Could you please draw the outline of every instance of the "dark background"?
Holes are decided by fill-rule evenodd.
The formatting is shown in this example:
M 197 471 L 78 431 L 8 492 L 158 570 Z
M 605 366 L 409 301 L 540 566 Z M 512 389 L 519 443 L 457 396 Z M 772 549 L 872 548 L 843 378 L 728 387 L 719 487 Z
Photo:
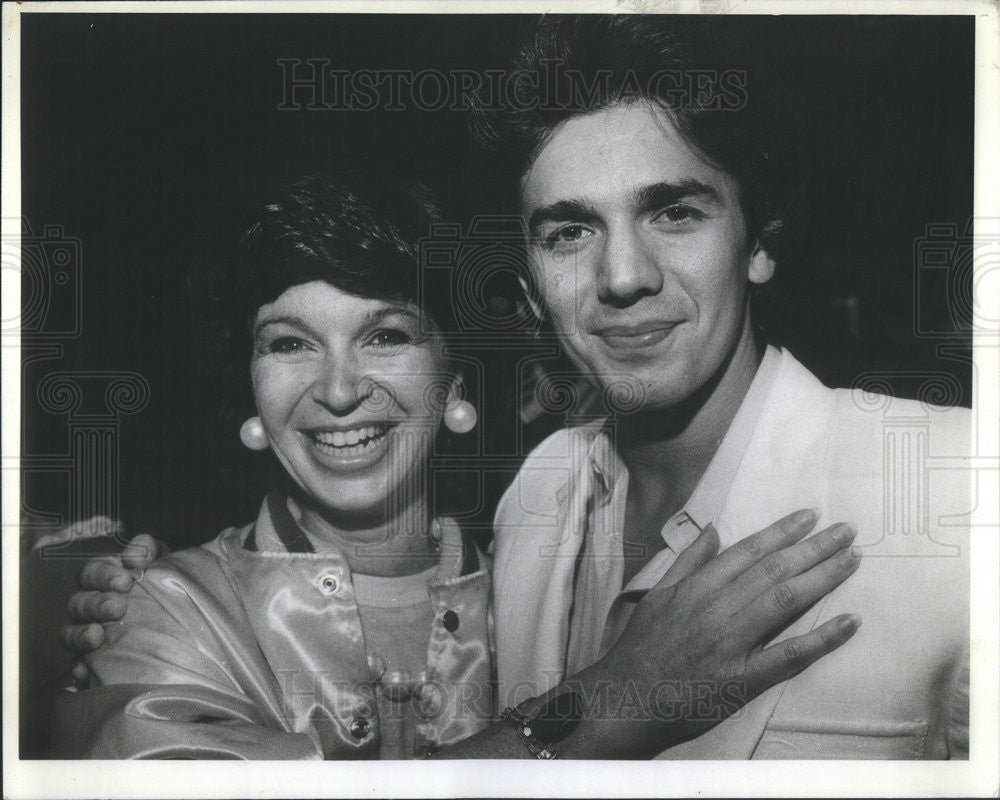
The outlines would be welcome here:
M 144 409 L 121 419 L 117 444 L 120 469 L 117 512 L 130 531 L 151 530 L 177 545 L 203 541 L 225 526 L 250 520 L 260 500 L 261 478 L 239 446 L 236 428 L 223 430 L 217 408 L 237 404 L 232 390 L 215 375 L 196 306 L 191 304 L 185 278 L 191 263 L 206 263 L 239 234 L 246 212 L 274 184 L 317 169 L 369 162 L 428 181 L 466 219 L 469 158 L 462 111 L 367 111 L 278 110 L 285 82 L 278 58 L 326 58 L 336 68 L 499 69 L 522 17 L 502 16 L 22 14 L 22 209 L 36 242 L 59 238 L 45 227 L 61 225 L 61 236 L 79 243 L 70 290 L 83 299 L 78 335 L 25 338 L 26 356 L 38 342 L 60 342 L 61 353 L 25 364 L 23 375 L 24 455 L 64 453 L 69 435 L 66 415 L 43 410 L 37 399 L 38 383 L 53 371 L 125 370 L 142 374 L 151 391 Z M 890 369 L 889 386 L 902 396 L 918 393 L 910 372 L 944 371 L 955 377 L 959 390 L 949 401 L 971 405 L 968 322 L 969 271 L 924 269 L 919 243 L 930 223 L 964 232 L 972 213 L 973 19 L 956 17 L 788 17 L 733 20 L 773 55 L 784 99 L 812 171 L 799 246 L 781 266 L 782 299 L 771 311 L 770 333 L 830 384 L 849 385 L 864 371 Z M 69 478 L 57 471 L 27 470 L 23 482 L 24 518 L 30 523 L 70 515 Z M 486 451 L 510 434 L 513 400 L 495 401 L 514 390 L 513 365 L 501 360 L 489 366 Z M 55 299 L 34 333 L 59 330 L 67 312 Z M 492 488 L 476 513 L 488 517 Z M 960 241 L 945 228 L 945 247 Z M 915 286 L 921 290 L 919 314 L 914 307 Z

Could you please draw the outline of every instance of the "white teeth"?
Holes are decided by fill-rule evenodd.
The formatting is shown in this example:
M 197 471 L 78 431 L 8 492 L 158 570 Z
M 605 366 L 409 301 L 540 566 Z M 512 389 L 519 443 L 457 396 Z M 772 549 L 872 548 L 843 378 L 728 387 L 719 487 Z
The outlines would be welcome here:
M 315 433 L 313 437 L 316 442 L 323 445 L 341 448 L 352 448 L 364 441 L 365 445 L 369 444 L 374 439 L 381 437 L 386 431 L 386 425 L 365 426 L 345 431 L 325 431 Z

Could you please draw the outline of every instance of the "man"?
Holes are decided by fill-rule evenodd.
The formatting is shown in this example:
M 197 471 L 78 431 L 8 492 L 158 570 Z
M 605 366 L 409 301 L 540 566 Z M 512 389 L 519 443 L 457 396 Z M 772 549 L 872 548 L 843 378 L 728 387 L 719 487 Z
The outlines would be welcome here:
M 548 319 L 578 368 L 601 389 L 629 378 L 637 400 L 602 423 L 560 431 L 533 451 L 500 504 L 496 518 L 495 588 L 500 699 L 529 721 L 562 698 L 562 726 L 540 742 L 572 755 L 608 755 L 607 747 L 587 749 L 588 737 L 621 737 L 621 755 L 679 758 L 960 758 L 967 752 L 964 660 L 968 644 L 967 548 L 942 520 L 968 511 L 965 473 L 920 476 L 920 536 L 894 537 L 886 515 L 909 510 L 909 481 L 898 499 L 884 467 L 886 433 L 899 421 L 919 422 L 924 444 L 933 456 L 962 456 L 968 449 L 967 414 L 888 399 L 873 412 L 860 405 L 864 396 L 825 389 L 786 352 L 763 347 L 755 336 L 749 296 L 774 275 L 780 244 L 783 159 L 760 144 L 760 122 L 730 91 L 705 97 L 703 76 L 728 74 L 696 44 L 720 45 L 702 30 L 675 37 L 660 18 L 585 17 L 544 20 L 514 62 L 522 92 L 516 105 L 478 123 L 480 140 L 494 144 L 517 179 L 518 204 L 529 229 L 530 273 L 522 277 L 537 314 Z M 696 590 L 706 574 L 719 575 L 718 563 L 754 557 L 760 541 L 745 534 L 802 505 L 814 505 L 826 518 L 854 520 L 874 558 L 835 591 L 779 630 L 776 640 L 789 641 L 825 630 L 846 611 L 861 611 L 866 623 L 849 643 L 794 679 L 771 688 L 717 725 L 721 707 L 738 707 L 755 694 L 739 675 L 730 685 L 696 663 L 689 674 L 711 676 L 702 699 L 693 683 L 657 685 L 663 647 L 697 660 L 684 635 L 705 629 L 710 613 L 732 614 L 732 627 L 712 630 L 719 647 L 740 631 L 736 605 Z M 680 629 L 649 601 L 706 556 L 705 532 L 717 528 L 724 554 L 677 588 Z M 691 721 L 686 741 L 650 739 L 649 720 L 676 713 Z M 783 576 L 789 561 L 771 557 L 733 580 L 748 589 Z M 760 601 L 788 609 L 802 607 L 801 584 L 792 578 Z M 600 687 L 616 677 L 636 691 L 602 696 Z M 498 755 L 495 739 L 470 755 Z
M 843 610 L 858 610 L 866 623 L 847 645 L 790 681 L 775 687 L 705 734 L 662 752 L 664 758 L 967 758 L 968 549 L 960 519 L 969 512 L 968 477 L 960 462 L 970 449 L 968 413 L 825 388 L 786 351 L 763 347 L 756 334 L 749 297 L 774 275 L 781 230 L 780 183 L 770 179 L 785 155 L 769 148 L 752 101 L 763 89 L 749 77 L 749 103 L 736 109 L 705 92 L 684 92 L 684 75 L 701 74 L 725 81 L 725 65 L 698 52 L 698 40 L 725 56 L 726 46 L 697 32 L 681 42 L 658 18 L 590 18 L 544 20 L 515 61 L 526 85 L 549 97 L 573 97 L 574 86 L 593 90 L 579 102 L 545 106 L 530 96 L 480 125 L 480 139 L 499 143 L 518 177 L 520 211 L 529 229 L 530 272 L 524 283 L 538 316 L 547 316 L 572 360 L 600 388 L 630 375 L 639 399 L 601 424 L 561 430 L 534 450 L 499 505 L 496 521 L 495 587 L 501 702 L 515 703 L 549 688 L 603 656 L 622 632 L 636 604 L 707 524 L 715 524 L 723 551 L 771 516 L 804 504 L 857 524 L 867 561 L 857 573 L 778 636 L 799 635 Z M 950 470 L 929 471 L 926 458 L 954 458 Z

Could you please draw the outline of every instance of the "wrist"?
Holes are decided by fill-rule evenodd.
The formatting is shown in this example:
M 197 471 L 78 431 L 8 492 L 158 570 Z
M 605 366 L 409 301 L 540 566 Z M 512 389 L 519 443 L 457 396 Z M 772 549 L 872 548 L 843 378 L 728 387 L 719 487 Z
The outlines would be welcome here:
M 648 759 L 661 752 L 684 735 L 683 728 L 686 720 L 666 716 L 658 711 L 658 694 L 645 682 L 624 678 L 615 671 L 605 669 L 600 662 L 560 684 L 575 691 L 580 701 L 579 722 L 558 745 L 559 757 L 567 759 Z
M 547 741 L 536 736 L 536 719 L 513 708 L 507 707 L 501 714 L 501 719 L 508 724 L 518 737 L 521 743 L 532 757 L 543 760 L 557 759 L 556 749 Z

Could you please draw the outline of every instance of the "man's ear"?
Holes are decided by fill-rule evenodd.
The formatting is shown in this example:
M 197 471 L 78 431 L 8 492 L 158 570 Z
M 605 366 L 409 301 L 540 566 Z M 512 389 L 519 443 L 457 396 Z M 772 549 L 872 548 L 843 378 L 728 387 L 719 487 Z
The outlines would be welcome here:
M 524 294 L 525 299 L 529 306 L 534 316 L 541 322 L 544 318 L 544 312 L 536 296 L 536 293 L 532 291 L 528 281 L 522 276 L 518 276 L 518 282 Z
M 776 264 L 774 260 L 761 245 L 757 243 L 751 257 L 748 274 L 750 282 L 756 284 L 763 284 L 768 282 L 773 277 L 776 268 Z

